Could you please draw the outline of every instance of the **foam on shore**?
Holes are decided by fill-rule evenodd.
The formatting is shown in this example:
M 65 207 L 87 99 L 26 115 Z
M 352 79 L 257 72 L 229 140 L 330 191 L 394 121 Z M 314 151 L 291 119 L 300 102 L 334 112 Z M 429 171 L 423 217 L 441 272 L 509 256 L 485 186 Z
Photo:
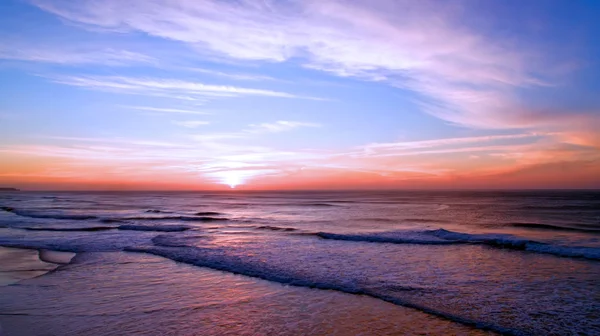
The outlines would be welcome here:
M 32 249 L 27 249 L 0 247 L 0 286 L 4 286 L 14 284 L 20 281 L 41 276 L 56 269 L 61 264 L 68 263 L 75 254 L 69 254 L 72 256 L 67 260 L 67 255 L 59 256 L 52 253 L 39 251 Z
M 76 253 L 69 252 L 55 251 L 51 250 L 41 249 L 39 252 L 39 259 L 44 262 L 62 265 L 70 263 L 73 258 L 75 257 Z

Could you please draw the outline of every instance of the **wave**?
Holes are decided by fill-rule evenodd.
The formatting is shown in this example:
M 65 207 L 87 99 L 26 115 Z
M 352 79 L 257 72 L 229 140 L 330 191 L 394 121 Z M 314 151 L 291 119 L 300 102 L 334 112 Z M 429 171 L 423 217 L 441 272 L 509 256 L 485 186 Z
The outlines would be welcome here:
M 199 239 L 209 239 L 209 237 L 204 235 L 186 236 L 179 236 L 175 237 L 171 235 L 159 235 L 151 239 L 151 241 L 155 246 L 170 247 L 191 247 Z
M 104 223 L 116 223 L 131 220 L 157 221 L 164 220 L 195 221 L 207 222 L 212 221 L 224 221 L 230 219 L 223 217 L 211 217 L 211 215 L 221 215 L 221 213 L 215 212 L 201 212 L 194 216 L 137 216 L 118 218 L 99 218 L 98 216 L 90 215 L 67 214 L 47 213 L 42 213 L 30 211 L 24 211 L 9 207 L 0 207 L 1 210 L 12 213 L 19 216 L 40 219 L 76 220 L 91 220 L 96 219 Z M 170 212 L 159 210 L 148 210 L 145 212 L 154 213 L 168 213 Z
M 74 215 L 52 214 L 43 214 L 29 213 L 19 212 L 15 211 L 15 214 L 25 217 L 41 219 L 48 219 L 71 220 L 89 220 L 98 219 L 98 217 L 97 216 L 87 215 Z
M 275 207 L 276 206 L 288 206 L 309 207 L 339 207 L 343 206 L 339 204 L 335 204 L 320 202 L 314 202 L 310 203 L 300 202 L 279 202 L 275 203 L 235 203 L 235 205 L 261 206 Z
M 122 251 L 124 248 L 132 246 L 143 246 L 151 243 L 150 240 L 154 235 L 131 231 L 120 231 L 118 227 L 113 227 L 109 230 L 101 230 L 97 232 L 88 232 L 88 234 L 77 234 L 76 230 L 71 230 L 73 234 L 64 233 L 45 236 L 33 235 L 12 234 L 0 235 L 0 246 L 29 249 L 42 249 L 65 252 L 81 253 L 88 252 L 107 252 Z
M 441 219 L 437 219 L 421 218 L 408 218 L 406 219 L 402 219 L 402 222 L 413 223 L 448 223 L 451 221 Z
M 474 244 L 481 244 L 494 247 L 513 249 L 539 253 L 549 254 L 560 257 L 583 258 L 593 260 L 600 260 L 600 248 L 576 246 L 564 246 L 545 243 L 516 237 L 511 235 L 503 234 L 470 234 L 450 231 L 442 229 L 428 231 L 428 233 L 441 238 L 462 242 L 466 242 Z
M 214 216 L 223 215 L 223 213 L 211 211 L 207 211 L 203 212 L 199 212 L 194 215 L 198 216 Z
M 365 221 L 373 222 L 392 223 L 392 222 L 394 223 L 398 222 L 398 220 L 393 218 L 379 218 L 373 217 L 371 218 L 357 218 L 353 220 L 358 221 L 360 221 L 358 222 Z
M 69 264 L 76 254 L 71 252 L 64 252 L 42 249 L 38 250 L 39 260 L 46 262 L 60 265 Z
M 102 223 L 110 224 L 111 223 L 125 223 L 125 221 L 117 219 L 106 218 L 98 220 Z
M 191 216 L 163 216 L 159 217 L 141 216 L 133 216 L 135 217 L 130 217 L 118 218 L 121 220 L 135 220 L 154 221 L 169 220 L 192 221 L 200 221 L 204 222 L 215 221 L 221 221 L 230 220 L 227 218 L 220 217 L 198 216 L 199 217 Z
M 117 227 L 99 226 L 94 227 L 78 227 L 74 228 L 68 227 L 69 228 L 47 227 L 23 227 L 19 229 L 30 231 L 42 231 L 65 232 L 89 232 L 102 231 L 113 230 Z
M 19 216 L 32 218 L 43 219 L 57 219 L 62 220 L 60 219 L 73 220 L 86 220 L 97 219 L 98 217 L 90 215 L 61 214 L 47 214 L 18 210 L 14 208 L 10 207 L 0 207 L 1 210 L 12 213 Z
M 414 231 L 403 231 L 357 234 L 340 234 L 324 232 L 320 232 L 312 234 L 324 239 L 380 243 L 407 244 L 436 245 L 461 244 L 468 244 L 483 245 L 493 247 L 527 251 L 531 252 L 549 254 L 560 257 L 581 258 L 593 260 L 600 260 L 600 248 L 573 246 L 565 246 L 549 244 L 521 238 L 506 234 L 472 234 L 457 232 L 441 229 L 436 230 Z
M 320 232 L 313 234 L 319 237 L 325 239 L 339 240 L 363 242 L 383 243 L 406 244 L 438 245 L 443 245 L 456 244 L 461 242 L 442 239 L 438 239 L 434 237 L 420 236 L 417 234 L 409 234 L 406 232 L 400 231 L 402 232 L 391 232 L 367 234 L 340 234 L 324 232 Z
M 116 228 L 119 230 L 134 231 L 143 231 L 166 232 L 180 232 L 189 230 L 191 228 L 187 226 L 176 225 L 164 226 L 152 226 L 132 225 L 122 225 Z
M 533 210 L 600 210 L 600 204 L 589 204 L 585 205 L 554 205 L 556 206 L 548 205 L 528 205 L 520 207 L 520 209 Z
M 30 231 L 66 232 L 92 232 L 113 230 L 130 231 L 142 231 L 165 232 L 180 232 L 190 230 L 191 227 L 180 225 L 167 225 L 157 226 L 158 225 L 149 226 L 137 225 L 129 224 L 117 226 L 104 226 L 82 227 L 19 227 L 19 229 Z
M 592 233 L 600 233 L 600 229 L 590 229 L 574 227 L 569 227 L 552 225 L 548 224 L 526 223 L 522 223 L 509 223 L 510 226 L 527 228 L 532 229 L 548 230 L 565 231 L 574 231 Z
M 295 231 L 299 230 L 295 228 L 283 227 L 271 226 L 267 225 L 263 225 L 263 226 L 254 227 L 257 229 L 262 230 L 281 231 Z
M 167 211 L 155 209 L 151 209 L 144 211 L 147 213 L 172 213 L 171 211 Z
M 302 206 L 319 207 L 332 207 L 341 206 L 339 205 L 327 203 L 300 203 L 295 205 Z
M 252 277 L 288 285 L 336 291 L 357 295 L 365 295 L 398 305 L 416 309 L 432 315 L 484 330 L 494 331 L 506 335 L 526 335 L 527 333 L 523 331 L 461 316 L 402 299 L 393 295 L 377 289 L 368 288 L 353 281 L 339 281 L 332 279 L 313 277 L 305 273 L 271 266 L 262 262 L 256 262 L 220 251 L 210 251 L 212 249 L 192 247 L 176 242 L 171 242 L 168 236 L 159 236 L 152 239 L 159 246 L 149 247 L 133 247 L 125 248 L 125 251 L 151 254 L 170 259 L 174 261 Z M 413 286 L 395 286 L 395 292 L 421 290 Z

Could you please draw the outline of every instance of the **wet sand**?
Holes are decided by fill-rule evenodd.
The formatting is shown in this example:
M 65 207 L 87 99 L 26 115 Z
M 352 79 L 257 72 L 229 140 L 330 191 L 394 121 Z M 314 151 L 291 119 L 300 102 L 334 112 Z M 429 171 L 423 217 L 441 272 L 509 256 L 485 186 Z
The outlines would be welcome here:
M 51 253 L 49 258 L 40 257 L 45 253 L 30 249 L 21 249 L 0 247 L 0 286 L 4 286 L 16 283 L 23 280 L 37 277 L 47 273 L 57 268 L 59 264 L 52 261 L 69 262 L 70 258 L 66 255 L 59 252 L 60 257 L 55 256 Z
M 491 334 L 417 311 L 368 297 L 331 291 L 288 286 L 238 275 L 182 264 L 158 257 L 134 253 L 80 253 L 73 263 L 62 267 L 60 272 L 53 272 L 37 278 L 22 281 L 19 286 L 0 287 L 0 324 L 7 335 L 119 335 L 128 334 L 151 335 L 380 335 L 487 335 Z

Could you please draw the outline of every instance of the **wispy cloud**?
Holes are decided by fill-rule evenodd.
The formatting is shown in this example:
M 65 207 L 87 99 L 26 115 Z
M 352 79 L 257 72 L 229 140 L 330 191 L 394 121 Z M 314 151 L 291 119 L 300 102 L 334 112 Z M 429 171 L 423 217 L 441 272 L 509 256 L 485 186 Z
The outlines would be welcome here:
M 520 134 L 494 135 L 473 137 L 451 138 L 445 138 L 430 140 L 398 142 L 384 143 L 374 143 L 359 147 L 366 150 L 378 150 L 410 149 L 429 148 L 448 145 L 459 145 L 475 143 L 480 143 L 504 140 L 525 139 L 529 138 L 530 139 L 546 135 L 547 134 L 527 133 Z
M 131 145 L 136 146 L 163 147 L 188 147 L 181 143 L 177 143 L 161 141 L 151 140 L 144 140 L 127 138 L 117 137 L 79 137 L 57 136 L 43 136 L 44 139 L 61 140 L 71 141 L 75 142 L 92 143 L 117 144 L 121 144 L 131 146 Z
M 396 157 L 398 158 L 410 156 L 424 156 L 428 158 L 428 161 L 436 161 L 431 155 L 453 155 L 455 160 L 463 154 L 479 154 L 490 155 L 503 154 L 519 152 L 529 152 L 539 142 L 543 140 L 547 140 L 554 136 L 553 134 L 521 133 L 519 134 L 511 134 L 467 137 L 455 138 L 445 138 L 428 140 L 382 143 L 375 143 L 359 146 L 353 151 L 344 153 L 341 155 L 357 158 L 381 158 L 388 157 L 392 158 Z
M 120 31 L 140 31 L 150 35 L 186 43 L 203 55 L 216 54 L 232 59 L 277 62 L 293 61 L 307 67 L 345 77 L 353 77 L 382 82 L 419 93 L 423 111 L 455 124 L 478 128 L 534 128 L 545 131 L 563 130 L 572 133 L 587 132 L 582 124 L 566 125 L 561 121 L 573 112 L 541 113 L 542 118 L 529 118 L 535 107 L 529 106 L 517 92 L 527 88 L 545 88 L 553 84 L 551 68 L 564 68 L 563 64 L 550 58 L 538 45 L 514 39 L 485 36 L 485 32 L 465 24 L 464 18 L 472 16 L 471 8 L 461 2 L 443 3 L 432 1 L 391 0 L 357 1 L 334 0 L 280 1 L 183 1 L 175 3 L 164 0 L 134 0 L 126 6 L 116 0 L 97 1 L 29 0 L 43 10 L 88 27 Z M 278 97 L 281 93 L 253 92 Z M 221 90 L 210 94 L 233 94 Z
M 60 48 L 35 45 L 21 45 L 14 43 L 5 43 L 0 45 L 0 59 L 33 62 L 51 63 L 70 66 L 77 65 L 104 65 L 108 66 L 155 65 L 158 61 L 154 57 L 137 52 L 127 50 L 110 48 L 96 48 L 88 47 L 76 49 L 71 47 L 65 48 Z
M 172 121 L 173 124 L 179 126 L 189 128 L 198 128 L 196 127 L 207 125 L 211 123 L 207 121 L 193 120 L 189 120 L 187 121 Z
M 321 125 L 316 123 L 303 122 L 293 121 L 289 121 L 281 120 L 273 123 L 269 123 L 251 124 L 245 132 L 252 133 L 274 133 L 288 131 L 296 128 L 305 127 L 321 127 Z
M 162 113 L 167 113 L 186 114 L 190 114 L 205 115 L 210 114 L 210 113 L 202 111 L 192 110 L 187 109 L 169 108 L 163 108 L 144 106 L 121 106 L 124 108 L 153 112 Z
M 488 30 L 476 25 L 468 2 L 389 0 L 220 1 L 120 0 L 26 0 L 70 24 L 66 29 L 89 29 L 96 40 L 110 43 L 93 48 L 84 41 L 61 48 L 59 43 L 6 44 L 0 48 L 0 59 L 63 65 L 103 65 L 102 69 L 87 68 L 84 75 L 66 67 L 46 66 L 64 74 L 44 77 L 57 83 L 85 89 L 175 99 L 173 106 L 161 99 L 117 103 L 119 108 L 169 115 L 164 122 L 194 130 L 177 129 L 175 134 L 160 133 L 153 139 L 54 137 L 39 145 L 0 146 L 3 153 L 71 160 L 68 162 L 94 162 L 99 166 L 109 161 L 116 172 L 135 175 L 135 170 L 180 172 L 219 181 L 290 176 L 344 176 L 361 181 L 373 177 L 395 181 L 400 179 L 488 174 L 563 161 L 572 163 L 597 158 L 599 152 L 589 146 L 600 146 L 600 119 L 597 108 L 584 111 L 536 106 L 541 90 L 557 90 L 553 69 L 562 65 L 538 48 L 544 44 L 512 36 L 512 32 L 495 29 L 496 17 L 481 17 Z M 245 126 L 218 132 L 194 115 L 211 114 L 199 106 L 227 97 L 245 104 L 244 96 L 288 103 L 293 99 L 324 100 L 297 92 L 291 82 L 275 86 L 277 79 L 264 73 L 322 77 L 354 87 L 357 79 L 394 87 L 394 91 L 416 103 L 421 111 L 443 120 L 445 134 L 486 134 L 463 128 L 488 129 L 487 136 L 457 137 L 416 141 L 389 141 L 389 131 L 365 134 L 375 142 L 330 153 L 324 143 L 322 150 L 285 150 L 285 142 L 267 145 L 269 138 L 284 140 L 288 132 L 322 133 L 313 122 L 288 120 L 291 116 L 275 115 L 276 102 L 259 117 L 248 112 Z M 312 92 L 341 94 L 351 92 L 310 85 Z M 153 43 L 184 51 L 180 54 L 148 47 Z M 345 97 L 345 103 L 364 102 L 378 97 Z M 122 65 L 153 65 L 153 69 L 126 69 Z M 238 125 L 224 120 L 232 115 L 223 116 L 220 126 Z M 182 144 L 157 139 L 183 139 Z M 75 39 L 89 32 L 74 32 Z M 216 59 L 224 63 L 213 69 Z M 315 101 L 302 101 L 310 108 Z M 372 104 L 387 104 L 384 98 Z M 120 44 L 123 40 L 142 43 Z M 227 81 L 236 85 L 219 85 Z
M 213 76 L 226 78 L 235 80 L 246 81 L 280 81 L 274 77 L 258 74 L 240 73 L 226 72 L 209 69 L 199 68 L 186 68 L 188 71 L 201 73 Z
M 204 182 L 232 185 L 243 183 L 264 183 L 288 183 L 300 187 L 305 183 L 341 183 L 340 186 L 356 186 L 362 183 L 398 183 L 402 181 L 420 181 L 425 184 L 440 179 L 469 175 L 471 180 L 558 162 L 569 164 L 585 160 L 600 160 L 600 155 L 588 147 L 544 145 L 540 147 L 535 142 L 509 143 L 518 140 L 531 140 L 524 135 L 459 138 L 408 142 L 400 146 L 387 147 L 375 146 L 367 155 L 360 151 L 370 145 L 358 147 L 359 151 L 335 152 L 316 150 L 285 150 L 269 147 L 250 145 L 247 137 L 253 135 L 241 131 L 236 133 L 206 134 L 201 141 L 170 142 L 151 139 L 56 137 L 46 138 L 43 145 L 0 145 L 1 155 L 23 155 L 27 157 L 39 157 L 47 171 L 56 171 L 79 178 L 113 175 L 122 178 L 140 179 L 142 175 L 153 180 L 165 178 L 165 182 L 175 175 L 187 180 L 196 176 Z
M 295 98 L 314 99 L 311 97 L 306 97 L 279 91 L 222 85 L 217 85 L 173 79 L 153 78 L 140 78 L 116 76 L 58 76 L 51 79 L 57 83 L 93 89 L 114 91 L 122 93 L 148 94 L 185 95 L 204 97 L 230 97 L 253 96 L 273 97 L 282 98 Z
M 238 141 L 242 140 L 247 141 L 262 135 L 272 134 L 285 132 L 304 127 L 321 127 L 321 125 L 316 123 L 293 121 L 278 121 L 270 123 L 250 124 L 245 128 L 237 131 L 219 132 L 210 132 L 199 134 L 195 134 L 188 137 L 192 140 L 217 150 L 221 149 L 224 153 L 218 156 L 221 157 L 231 149 L 237 147 L 223 142 L 226 141 Z M 250 147 L 246 144 L 246 149 L 255 148 L 244 155 L 249 155 L 255 157 L 254 151 L 263 152 L 264 147 Z M 279 150 L 278 155 L 283 154 Z
M 455 89 L 466 90 L 474 85 L 480 86 L 473 93 L 486 89 L 508 86 L 534 85 L 541 82 L 531 75 L 526 53 L 486 39 L 478 33 L 460 27 L 459 11 L 450 7 L 428 2 L 378 0 L 370 2 L 324 1 L 282 2 L 268 0 L 260 3 L 247 1 L 235 2 L 212 1 L 172 3 L 160 0 L 148 1 L 134 1 L 136 6 L 124 6 L 115 0 L 77 2 L 37 0 L 33 2 L 41 8 L 67 19 L 92 26 L 142 31 L 148 34 L 184 42 L 238 59 L 262 60 L 279 62 L 304 55 L 307 66 L 345 76 L 356 76 L 390 81 L 405 78 L 404 84 L 428 94 L 450 85 Z M 437 96 L 447 103 L 452 103 L 454 98 Z

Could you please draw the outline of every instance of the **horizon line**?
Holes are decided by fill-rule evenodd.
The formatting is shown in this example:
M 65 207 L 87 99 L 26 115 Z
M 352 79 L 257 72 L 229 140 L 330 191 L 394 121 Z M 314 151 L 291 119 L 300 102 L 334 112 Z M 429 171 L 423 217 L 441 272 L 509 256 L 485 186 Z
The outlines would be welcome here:
M 5 192 L 9 193 L 14 192 L 177 192 L 200 193 L 220 193 L 269 192 L 365 192 L 369 191 L 373 192 L 382 191 L 391 192 L 395 191 L 399 192 L 414 191 L 510 191 L 592 191 L 596 191 L 600 192 L 600 188 L 519 188 L 428 188 L 416 188 L 374 189 L 361 188 L 351 189 L 225 189 L 221 190 L 213 189 L 198 190 L 180 189 L 87 189 L 58 189 L 54 190 L 48 189 L 23 189 L 12 187 L 0 187 L 1 192 Z M 18 190 L 1 190 L 12 188 Z

